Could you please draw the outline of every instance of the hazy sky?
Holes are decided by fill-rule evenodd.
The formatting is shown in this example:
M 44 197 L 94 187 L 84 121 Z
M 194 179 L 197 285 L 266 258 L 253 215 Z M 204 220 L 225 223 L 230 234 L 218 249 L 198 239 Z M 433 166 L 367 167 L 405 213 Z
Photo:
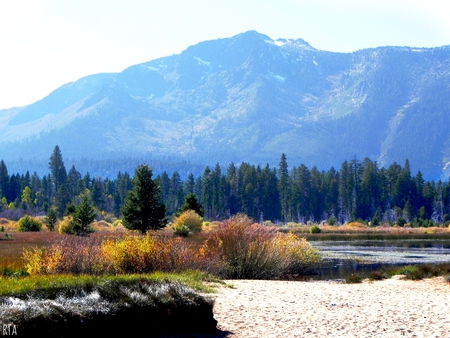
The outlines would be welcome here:
M 432 47 L 450 44 L 450 0 L 236 0 L 37 0 L 0 0 L 0 109 L 29 104 L 42 98 L 61 85 L 78 79 L 86 75 L 103 72 L 119 72 L 129 66 L 164 56 L 180 53 L 189 46 L 207 40 L 228 37 L 250 30 L 255 30 L 272 38 L 302 38 L 318 49 L 340 52 L 350 52 L 365 48 L 391 45 L 419 47 Z

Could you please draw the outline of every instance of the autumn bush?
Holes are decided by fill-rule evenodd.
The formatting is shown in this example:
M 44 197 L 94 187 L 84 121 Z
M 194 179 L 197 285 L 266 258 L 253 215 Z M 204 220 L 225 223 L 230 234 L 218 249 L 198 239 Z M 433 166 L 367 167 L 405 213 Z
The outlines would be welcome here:
M 87 274 L 96 275 L 108 272 L 108 264 L 101 250 L 101 239 L 95 238 L 72 236 L 63 235 L 61 239 L 57 241 L 47 249 L 39 248 L 32 248 L 24 251 L 23 256 L 25 263 L 25 267 L 28 272 L 33 275 L 38 274 L 58 274 L 62 273 L 75 274 Z
M 322 256 L 319 250 L 315 248 L 304 238 L 299 238 L 295 235 L 291 233 L 286 234 L 278 234 L 276 238 L 275 245 L 277 248 L 285 258 L 284 259 L 287 264 L 285 273 L 290 274 L 302 274 L 307 273 L 319 265 L 322 260 Z
M 148 235 L 126 235 L 113 239 L 109 238 L 69 236 L 65 235 L 58 241 L 46 249 L 42 248 L 33 248 L 25 250 L 23 256 L 28 274 L 89 274 L 93 275 L 110 274 L 145 273 L 156 271 L 182 271 L 200 267 L 196 260 L 197 254 L 196 250 L 180 238 L 175 238 L 167 236 Z
M 311 267 L 321 260 L 318 251 L 310 246 L 305 240 L 299 240 L 295 235 L 279 233 L 276 228 L 264 226 L 254 223 L 246 215 L 236 215 L 221 223 L 217 230 L 206 240 L 201 250 L 201 255 L 214 258 L 214 261 L 222 264 L 221 275 L 226 278 L 247 279 L 266 279 L 279 277 L 293 271 L 300 272 L 303 266 Z
M 22 232 L 31 231 L 41 231 L 42 227 L 42 222 L 37 219 L 30 216 L 26 215 L 19 219 L 17 227 L 17 230 Z
M 173 226 L 174 234 L 185 237 L 192 233 L 198 233 L 202 230 L 203 218 L 196 213 L 195 211 L 191 210 L 187 210 L 175 218 Z
M 155 241 L 151 236 L 148 235 L 144 237 L 132 236 L 127 236 L 123 238 L 113 240 L 109 239 L 102 244 L 102 252 L 105 256 L 113 270 L 117 273 L 141 273 L 150 272 L 155 269 L 154 255 L 157 248 Z

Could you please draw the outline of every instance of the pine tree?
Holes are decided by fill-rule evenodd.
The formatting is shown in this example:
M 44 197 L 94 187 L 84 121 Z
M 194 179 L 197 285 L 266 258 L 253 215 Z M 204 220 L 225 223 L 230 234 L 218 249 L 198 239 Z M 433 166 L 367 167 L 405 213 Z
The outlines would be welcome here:
M 290 185 L 288 169 L 287 158 L 284 152 L 281 156 L 279 165 L 278 178 L 278 188 L 280 196 L 280 199 L 282 218 L 283 221 L 287 221 L 290 215 Z
M 57 192 L 61 185 L 65 183 L 67 177 L 67 173 L 64 164 L 62 156 L 60 149 L 58 145 L 56 145 L 52 154 L 49 161 L 49 168 L 55 193 Z
M 146 165 L 141 165 L 136 168 L 134 177 L 132 178 L 133 189 L 128 193 L 121 211 L 123 216 L 123 223 L 125 227 L 131 230 L 138 230 L 143 234 L 149 230 L 157 230 L 165 227 L 167 221 L 165 217 L 165 206 L 160 200 L 160 189 L 152 178 L 152 170 Z
M 92 206 L 89 204 L 87 196 L 82 197 L 81 205 L 77 206 L 73 215 L 74 230 L 76 231 L 78 235 L 82 236 L 93 231 L 88 227 L 94 220 L 97 215 L 95 213 Z
M 196 212 L 199 216 L 203 217 L 204 216 L 204 212 L 203 207 L 198 201 L 196 195 L 191 193 L 186 196 L 184 202 L 175 215 L 177 217 L 187 210 L 191 210 Z
M 44 222 L 47 226 L 47 227 L 50 231 L 54 231 L 54 228 L 58 220 L 56 211 L 52 208 L 50 208 L 45 218 L 44 217 Z

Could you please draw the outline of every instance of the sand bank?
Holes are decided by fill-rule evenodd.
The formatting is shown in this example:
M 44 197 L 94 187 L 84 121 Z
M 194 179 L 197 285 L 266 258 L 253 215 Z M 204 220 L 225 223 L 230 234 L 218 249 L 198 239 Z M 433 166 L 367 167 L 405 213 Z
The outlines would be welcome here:
M 214 316 L 218 323 L 218 329 L 229 333 L 226 337 L 358 337 L 450 337 L 450 285 L 446 284 L 442 278 L 436 278 L 419 281 L 406 281 L 395 277 L 388 280 L 355 284 L 348 284 L 331 281 L 327 282 L 319 281 L 273 281 L 237 280 L 225 281 L 233 288 L 221 288 L 215 296 Z

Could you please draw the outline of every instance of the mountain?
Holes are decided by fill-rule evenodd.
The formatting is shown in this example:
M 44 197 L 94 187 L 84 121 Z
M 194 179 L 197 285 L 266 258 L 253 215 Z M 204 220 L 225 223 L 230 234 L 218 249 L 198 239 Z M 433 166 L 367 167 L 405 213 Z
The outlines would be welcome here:
M 59 145 L 65 158 L 114 160 L 129 157 L 165 157 L 199 163 L 227 165 L 231 161 L 277 165 L 281 154 L 285 152 L 291 166 L 302 164 L 327 170 L 332 166 L 338 167 L 346 159 L 367 157 L 383 165 L 409 160 L 413 171 L 421 170 L 425 177 L 434 179 L 450 177 L 450 134 L 445 128 L 450 125 L 450 46 L 435 48 L 381 47 L 348 53 L 336 53 L 318 50 L 303 40 L 272 39 L 255 31 L 249 31 L 230 38 L 202 42 L 188 48 L 180 54 L 161 58 L 129 67 L 120 73 L 96 74 L 62 86 L 43 99 L 28 106 L 0 111 L 0 155 L 5 161 L 21 159 L 47 161 L 55 145 Z

